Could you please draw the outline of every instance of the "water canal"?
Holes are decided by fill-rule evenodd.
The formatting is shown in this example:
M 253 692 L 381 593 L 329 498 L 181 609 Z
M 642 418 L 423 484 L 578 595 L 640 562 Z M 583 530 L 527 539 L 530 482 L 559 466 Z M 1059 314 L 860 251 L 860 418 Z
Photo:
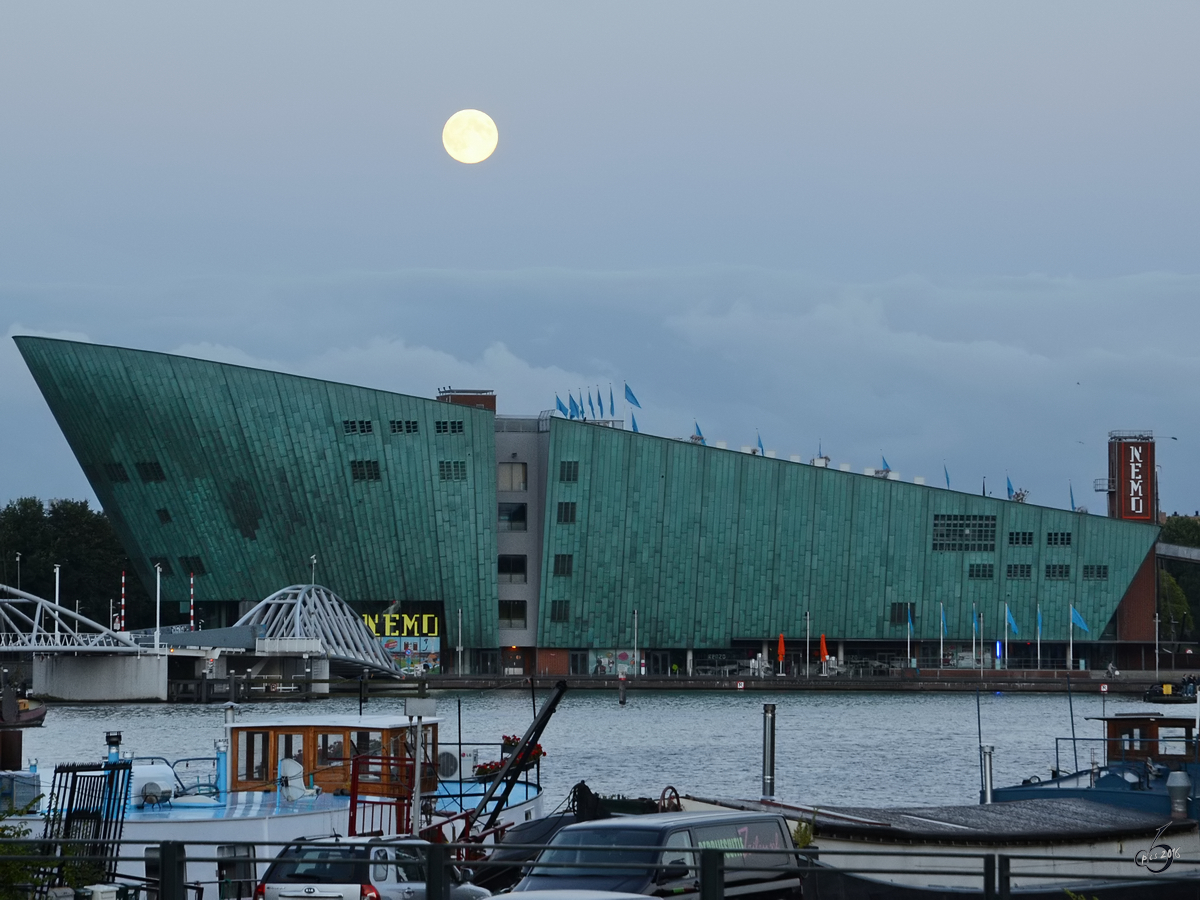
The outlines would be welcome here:
M 615 692 L 577 691 L 567 694 L 541 740 L 548 755 L 541 775 L 552 807 L 582 778 L 597 792 L 656 797 L 667 783 L 695 795 L 757 797 L 761 790 L 762 703 L 777 703 L 777 797 L 821 806 L 977 803 L 979 785 L 975 694 L 952 693 L 844 693 L 630 692 L 627 706 L 619 706 Z M 55 763 L 95 761 L 103 757 L 105 731 L 122 731 L 125 748 L 141 755 L 210 756 L 223 719 L 221 706 L 127 705 L 53 707 L 44 726 L 25 733 L 24 755 L 37 758 L 41 772 L 50 773 Z M 1012 784 L 1035 773 L 1047 778 L 1054 756 L 1054 738 L 1071 735 L 1068 699 L 1064 694 L 990 694 L 981 696 L 983 742 L 995 745 L 996 784 Z M 523 733 L 533 715 L 529 692 L 437 692 L 443 745 L 458 740 L 458 698 L 462 701 L 463 741 L 498 742 L 502 734 Z M 357 712 L 357 698 L 344 697 L 306 703 L 257 703 L 242 707 L 242 718 Z M 1073 698 L 1077 737 L 1099 738 L 1100 723 L 1086 720 L 1101 713 L 1101 698 L 1095 694 Z M 1115 697 L 1107 702 L 1108 712 L 1147 709 L 1138 699 Z M 404 700 L 373 697 L 368 712 L 400 711 Z M 1089 749 L 1080 743 L 1080 767 L 1090 764 Z M 1063 745 L 1064 767 L 1073 768 L 1069 745 Z

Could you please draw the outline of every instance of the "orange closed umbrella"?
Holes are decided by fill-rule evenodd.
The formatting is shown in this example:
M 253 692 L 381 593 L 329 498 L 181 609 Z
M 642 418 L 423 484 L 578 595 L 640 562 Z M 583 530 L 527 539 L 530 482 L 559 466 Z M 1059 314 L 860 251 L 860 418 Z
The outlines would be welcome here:
M 820 657 L 822 661 L 826 660 L 828 657 L 828 652 L 826 642 L 825 635 L 821 633 L 820 642 Z
M 778 658 L 781 662 L 785 657 L 785 645 L 784 636 L 781 632 L 779 636 L 778 645 L 778 650 L 777 652 Z

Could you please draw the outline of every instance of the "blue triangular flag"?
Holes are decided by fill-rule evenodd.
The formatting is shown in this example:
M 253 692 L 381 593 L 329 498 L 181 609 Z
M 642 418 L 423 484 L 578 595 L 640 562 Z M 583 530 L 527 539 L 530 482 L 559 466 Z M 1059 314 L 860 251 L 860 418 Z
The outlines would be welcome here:
M 947 489 L 950 489 L 950 477 L 948 471 L 948 469 L 944 463 L 944 470 L 945 478 Z
M 907 608 L 908 622 L 908 626 L 910 633 L 913 631 L 913 623 L 911 613 L 911 604 Z
M 948 633 L 947 628 L 944 610 L 944 605 L 941 609 L 941 619 L 944 636 Z
M 610 401 L 609 414 L 610 418 L 615 418 L 615 407 L 613 399 L 613 394 L 611 384 L 610 385 Z
M 972 619 L 973 632 L 976 633 L 978 632 L 978 628 L 977 613 L 973 604 Z
M 1019 630 L 1010 609 L 1006 605 L 1006 617 L 1008 625 L 1010 626 L 1014 634 L 1019 634 Z
M 881 453 L 882 469 L 890 472 L 890 467 L 885 457 Z
M 1042 630 L 1042 616 L 1039 605 L 1037 612 L 1037 627 L 1039 636 Z
M 596 418 L 595 413 L 595 405 L 594 407 L 592 396 L 589 388 L 589 394 L 587 399 L 589 410 L 593 419 Z
M 1008 499 L 1012 500 L 1014 493 L 1014 489 L 1012 484 L 1011 479 L 1006 476 L 1007 486 L 1007 491 Z
M 1070 496 L 1071 510 L 1074 511 L 1076 510 L 1076 507 L 1073 494 L 1073 487 L 1069 482 L 1070 492 Z
M 1071 605 L 1070 610 L 1072 623 L 1081 628 L 1084 632 L 1091 632 L 1083 618 Z
M 569 418 L 573 420 L 579 416 L 579 410 L 575 400 L 574 396 L 569 394 Z
M 586 420 L 586 416 L 584 414 L 584 406 L 582 396 L 582 391 L 580 390 L 578 405 L 579 413 L 580 418 Z
M 761 436 L 756 429 L 758 451 L 760 456 L 765 456 L 765 451 L 761 440 Z
M 635 415 L 634 415 L 631 410 L 632 430 L 635 433 L 639 433 L 639 429 L 637 424 Z
M 637 408 L 641 408 L 640 404 L 633 392 L 626 382 L 625 387 L 625 397 L 626 401 Z
M 556 406 L 557 410 L 565 416 L 569 417 L 570 415 L 569 411 L 567 407 L 561 400 L 556 393 Z
M 694 419 L 695 427 L 695 435 L 700 438 L 701 445 L 706 446 L 706 442 L 703 435 L 698 423 Z

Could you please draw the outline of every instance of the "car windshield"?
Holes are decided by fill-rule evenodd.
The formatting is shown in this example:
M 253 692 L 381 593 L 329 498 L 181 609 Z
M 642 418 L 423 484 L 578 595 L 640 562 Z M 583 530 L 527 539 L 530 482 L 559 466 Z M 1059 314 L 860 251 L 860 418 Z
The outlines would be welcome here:
M 649 875 L 650 871 L 647 867 L 655 862 L 658 850 L 647 847 L 655 842 L 655 833 L 647 830 L 606 828 L 602 829 L 573 829 L 561 831 L 553 838 L 551 845 L 540 854 L 531 874 L 538 876 L 556 877 Z
M 290 846 L 279 855 L 264 878 L 264 883 L 295 883 L 299 882 L 333 884 L 359 884 L 367 882 L 367 856 L 365 847 L 341 844 L 326 845 Z

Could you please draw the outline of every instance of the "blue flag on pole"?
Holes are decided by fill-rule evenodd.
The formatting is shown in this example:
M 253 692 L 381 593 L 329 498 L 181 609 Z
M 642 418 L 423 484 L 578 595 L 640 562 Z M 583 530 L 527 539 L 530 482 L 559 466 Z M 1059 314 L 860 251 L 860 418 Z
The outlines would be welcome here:
M 1039 605 L 1037 612 L 1037 626 L 1038 634 L 1040 635 L 1042 628 L 1042 616 Z
M 1014 634 L 1019 634 L 1019 630 L 1010 609 L 1006 605 L 1006 620 L 1011 629 Z
M 611 384 L 610 385 L 610 403 L 609 412 L 610 418 L 615 418 L 615 407 L 613 398 L 613 394 Z
M 706 446 L 706 441 L 698 424 L 694 419 L 695 427 L 695 434 L 700 440 L 701 445 Z
M 1014 490 L 1011 479 L 1006 476 L 1007 486 L 1007 495 L 1009 500 L 1013 500 Z
M 635 415 L 634 415 L 631 410 L 632 430 L 635 433 L 639 433 L 639 429 L 637 424 Z
M 569 418 L 573 420 L 579 416 L 579 410 L 575 400 L 574 396 L 569 394 Z
M 1073 486 L 1069 481 L 1070 494 L 1070 498 L 1071 510 L 1075 511 L 1076 507 L 1073 494 Z
M 913 623 L 911 613 L 911 604 L 907 608 L 908 624 L 909 632 L 912 633 L 913 629 Z
M 1070 608 L 1071 620 L 1073 624 L 1081 628 L 1085 632 L 1091 632 L 1082 616 L 1071 606 Z
M 881 454 L 882 467 L 884 471 L 885 470 L 890 472 L 890 467 L 885 457 Z
M 556 393 L 556 406 L 557 410 L 565 416 L 570 416 L 569 411 L 565 404 L 564 404 Z
M 977 613 L 973 603 L 972 618 L 973 633 L 977 633 L 978 631 Z
M 941 619 L 943 631 L 943 635 L 947 635 L 947 626 L 944 611 L 944 606 L 942 606 L 941 611 Z
M 946 485 L 947 489 L 950 489 L 950 477 L 948 471 L 948 469 L 944 463 L 944 470 Z
M 584 406 L 582 396 L 582 391 L 580 390 L 578 405 L 580 419 L 586 419 L 584 412 Z
M 760 456 L 765 456 L 765 451 L 761 439 L 761 435 L 756 430 L 758 451 Z
M 625 387 L 625 397 L 626 401 L 637 408 L 641 408 L 640 404 L 633 392 L 626 382 Z
M 588 403 L 589 410 L 593 419 L 596 418 L 595 412 L 595 408 L 590 390 L 589 388 Z

